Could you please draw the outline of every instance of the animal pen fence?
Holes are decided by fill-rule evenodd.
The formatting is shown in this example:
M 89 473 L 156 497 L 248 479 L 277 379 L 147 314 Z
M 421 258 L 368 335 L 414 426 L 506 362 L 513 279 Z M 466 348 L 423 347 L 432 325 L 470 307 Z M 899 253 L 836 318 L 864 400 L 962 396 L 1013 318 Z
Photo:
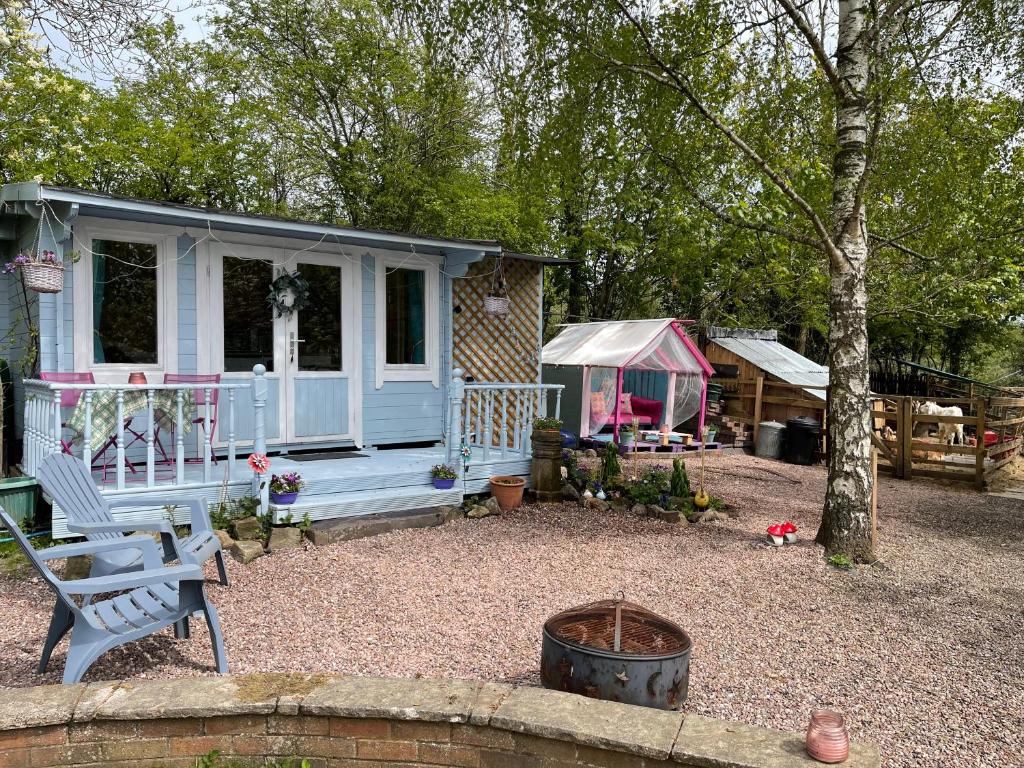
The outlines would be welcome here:
M 920 401 L 910 396 L 875 395 L 872 407 L 872 441 L 879 454 L 879 469 L 890 471 L 893 476 L 909 480 L 920 477 L 969 482 L 982 490 L 994 472 L 1006 465 L 1019 453 L 1024 439 L 1024 397 L 1013 397 L 933 398 L 932 402 L 942 406 L 958 406 L 964 415 L 932 414 L 915 412 L 914 403 Z M 962 425 L 965 433 L 974 432 L 967 444 L 950 444 L 943 435 L 954 425 Z M 933 437 L 929 434 L 934 427 L 940 437 Z

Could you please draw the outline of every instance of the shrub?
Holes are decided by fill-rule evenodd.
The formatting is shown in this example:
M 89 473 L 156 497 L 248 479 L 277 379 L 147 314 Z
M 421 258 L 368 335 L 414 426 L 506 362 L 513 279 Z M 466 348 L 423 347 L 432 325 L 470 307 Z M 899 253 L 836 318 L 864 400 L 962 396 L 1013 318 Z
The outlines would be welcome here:
M 600 483 L 605 487 L 611 487 L 621 475 L 621 466 L 619 460 L 619 450 L 617 445 L 613 442 L 609 441 L 602 451 L 601 462 Z
M 670 481 L 670 495 L 677 497 L 690 497 L 692 494 L 684 460 L 680 457 L 673 458 L 673 469 Z
M 836 554 L 828 558 L 827 562 L 834 567 L 844 570 L 851 570 L 854 566 L 854 562 L 847 555 L 841 554 Z

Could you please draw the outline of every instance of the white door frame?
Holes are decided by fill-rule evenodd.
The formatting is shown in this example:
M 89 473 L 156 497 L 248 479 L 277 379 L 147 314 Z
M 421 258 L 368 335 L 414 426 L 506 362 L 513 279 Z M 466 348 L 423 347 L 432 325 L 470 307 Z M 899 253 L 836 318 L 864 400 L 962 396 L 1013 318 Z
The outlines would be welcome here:
M 300 372 L 290 359 L 288 333 L 297 332 L 297 316 L 274 319 L 274 370 L 266 375 L 278 381 L 278 437 L 267 442 L 273 445 L 315 443 L 330 444 L 352 440 L 357 446 L 362 446 L 361 391 L 361 293 L 359 289 L 359 266 L 345 255 L 309 248 L 307 243 L 266 237 L 273 245 L 257 245 L 228 241 L 222 236 L 215 242 L 205 242 L 197 251 L 197 276 L 206 275 L 197 309 L 197 321 L 201 329 L 207 329 L 205 341 L 201 337 L 198 358 L 200 372 L 220 372 L 224 378 L 248 380 L 253 378 L 252 372 L 223 372 L 223 282 L 222 259 L 227 256 L 266 260 L 274 266 L 275 273 L 281 267 L 295 268 L 296 263 L 337 265 L 342 271 L 342 370 L 338 372 Z M 348 382 L 348 432 L 338 435 L 295 438 L 294 399 L 295 379 L 320 378 L 345 375 Z

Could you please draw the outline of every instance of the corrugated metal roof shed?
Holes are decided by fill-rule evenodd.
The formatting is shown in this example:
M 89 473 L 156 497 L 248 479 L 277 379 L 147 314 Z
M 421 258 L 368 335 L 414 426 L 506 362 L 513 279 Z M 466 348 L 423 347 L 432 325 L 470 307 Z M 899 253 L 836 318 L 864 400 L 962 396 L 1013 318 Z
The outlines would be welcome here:
M 784 382 L 800 385 L 828 386 L 828 368 L 820 365 L 790 349 L 777 341 L 775 331 L 761 331 L 750 329 L 735 329 L 712 327 L 705 332 L 708 339 Z M 821 401 L 825 401 L 825 391 L 820 389 L 806 389 L 809 395 Z

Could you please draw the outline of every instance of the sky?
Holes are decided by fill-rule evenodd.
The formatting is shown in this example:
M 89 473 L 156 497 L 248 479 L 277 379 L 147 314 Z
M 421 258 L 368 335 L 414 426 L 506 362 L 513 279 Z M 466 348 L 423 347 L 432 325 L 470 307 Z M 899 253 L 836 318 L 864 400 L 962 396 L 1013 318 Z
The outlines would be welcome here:
M 80 78 L 88 80 L 101 87 L 111 84 L 113 75 L 120 72 L 112 72 L 98 62 L 82 58 L 78 52 L 71 51 L 66 39 L 59 31 L 43 22 L 39 30 L 50 43 L 54 61 Z M 215 0 L 169 0 L 168 7 L 176 23 L 182 28 L 184 37 L 189 40 L 200 40 L 208 33 L 204 18 L 219 5 Z

